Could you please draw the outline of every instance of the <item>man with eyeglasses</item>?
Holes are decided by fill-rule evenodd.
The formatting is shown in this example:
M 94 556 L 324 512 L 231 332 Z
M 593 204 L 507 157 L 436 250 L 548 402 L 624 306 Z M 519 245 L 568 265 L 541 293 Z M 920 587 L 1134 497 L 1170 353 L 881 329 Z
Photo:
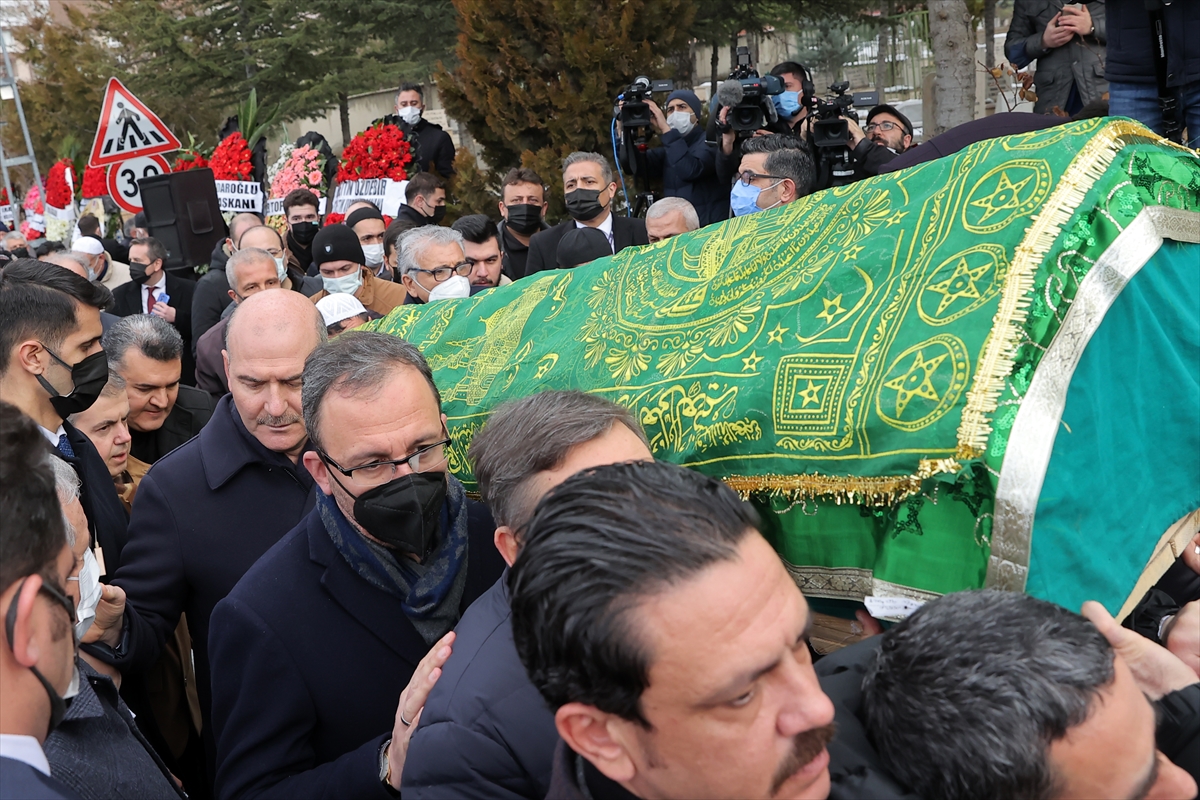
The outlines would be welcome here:
M 500 233 L 496 224 L 488 217 L 482 214 L 463 216 L 450 227 L 462 234 L 464 241 L 463 245 L 467 262 L 472 266 L 469 278 L 471 287 L 476 287 L 480 290 L 505 285 L 512 282 L 510 278 L 502 273 L 503 265 L 503 255 L 500 243 Z
M 468 296 L 470 292 L 470 281 L 473 265 L 467 260 L 463 234 L 452 228 L 425 226 L 408 232 L 401 240 L 397 263 L 403 286 L 407 293 L 404 304 L 421 304 L 433 300 Z
M 53 777 L 41 744 L 65 714 L 64 696 L 72 681 L 75 651 L 75 607 L 63 590 L 74 567 L 74 556 L 65 537 L 65 525 L 46 444 L 36 424 L 10 403 L 0 401 L 0 504 L 7 519 L 0 529 L 0 611 L 3 621 L 3 643 L 0 647 L 0 691 L 5 711 L 0 717 L 0 798 L 66 798 L 78 796 Z
M 384 315 L 405 302 L 405 292 L 400 286 L 377 277 L 373 269 L 366 265 L 366 259 L 358 235 L 344 223 L 324 226 L 312 242 L 312 256 L 323 284 L 323 290 L 312 295 L 311 300 L 314 304 L 328 294 L 341 293 L 353 295 L 370 311 Z
M 815 166 L 805 144 L 799 138 L 779 133 L 749 138 L 742 145 L 742 157 L 730 196 L 731 208 L 734 216 L 740 216 L 777 207 L 812 193 L 815 180 Z
M 855 162 L 855 180 L 882 174 L 886 164 L 913 145 L 913 126 L 907 117 L 892 105 L 881 104 L 872 108 L 868 113 L 865 126 L 861 128 L 852 120 L 847 120 L 851 139 L 851 154 Z
M 320 489 L 316 507 L 246 575 L 214 611 L 211 627 L 213 715 L 218 751 L 216 795 L 232 799 L 251 796 L 389 798 L 398 794 L 408 741 L 436 674 L 449 655 L 450 633 L 465 609 L 494 583 L 506 566 L 492 543 L 495 527 L 487 507 L 469 500 L 461 483 L 448 472 L 449 438 L 436 384 L 425 360 L 413 345 L 390 335 L 352 330 L 317 348 L 305 363 L 303 405 L 311 446 L 302 459 Z

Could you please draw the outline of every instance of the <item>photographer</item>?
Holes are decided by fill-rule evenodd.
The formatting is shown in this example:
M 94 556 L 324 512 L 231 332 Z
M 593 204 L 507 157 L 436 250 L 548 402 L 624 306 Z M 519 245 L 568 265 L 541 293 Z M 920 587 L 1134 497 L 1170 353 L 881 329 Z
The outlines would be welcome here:
M 632 174 L 636 173 L 650 179 L 662 178 L 664 197 L 678 197 L 689 201 L 696 209 L 702 226 L 727 218 L 727 208 L 725 186 L 717 180 L 714 150 L 706 144 L 704 130 L 698 123 L 701 106 L 699 98 L 690 90 L 675 90 L 667 96 L 666 113 L 649 97 L 645 102 L 650 111 L 652 127 L 660 134 L 662 146 L 646 150 L 643 155 L 632 148 L 621 148 L 622 167 Z M 636 160 L 637 164 L 629 164 L 631 152 Z
M 908 118 L 891 105 L 881 104 L 871 109 L 867 116 L 867 124 L 862 128 L 852 119 L 846 119 L 851 138 L 851 152 L 855 165 L 855 180 L 877 175 L 884 171 L 885 165 L 912 145 L 913 127 Z
M 783 92 L 770 96 L 778 118 L 751 134 L 755 136 L 778 134 L 803 135 L 803 124 L 808 117 L 809 111 L 805 101 L 812 88 L 810 74 L 805 66 L 796 61 L 785 61 L 775 66 L 769 74 L 782 82 Z M 718 95 L 717 128 L 722 132 L 717 155 L 716 171 L 718 179 L 722 186 L 729 184 L 735 176 L 742 154 L 741 144 L 747 137 L 739 135 L 729 124 L 729 109 L 737 103 L 723 102 L 724 84 Z M 725 94 L 725 101 L 733 99 Z

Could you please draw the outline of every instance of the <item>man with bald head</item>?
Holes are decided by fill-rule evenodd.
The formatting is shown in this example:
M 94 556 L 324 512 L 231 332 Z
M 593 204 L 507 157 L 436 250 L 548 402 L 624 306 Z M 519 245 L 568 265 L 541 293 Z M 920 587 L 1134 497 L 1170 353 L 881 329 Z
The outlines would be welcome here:
M 212 765 L 208 647 L 210 613 L 255 561 L 301 520 L 315 502 L 313 478 L 300 462 L 308 442 L 301 406 L 301 381 L 306 357 L 326 338 L 325 324 L 312 302 L 296 292 L 261 291 L 240 301 L 228 324 L 223 361 L 230 392 L 219 401 L 210 422 L 197 437 L 160 459 L 143 479 L 135 501 L 123 561 L 112 582 L 126 590 L 129 600 L 123 620 L 100 631 L 100 642 L 87 646 L 92 654 L 125 672 L 143 672 L 155 663 L 163 645 L 185 611 L 193 637 L 195 669 L 208 759 Z
M 249 229 L 263 225 L 263 219 L 255 213 L 243 212 L 235 215 L 229 222 L 227 238 L 221 241 L 213 251 L 207 273 L 197 282 L 192 306 L 192 342 L 197 344 L 200 336 L 216 324 L 231 301 L 226 291 L 227 283 L 225 272 L 228 259 L 239 249 L 241 236 Z

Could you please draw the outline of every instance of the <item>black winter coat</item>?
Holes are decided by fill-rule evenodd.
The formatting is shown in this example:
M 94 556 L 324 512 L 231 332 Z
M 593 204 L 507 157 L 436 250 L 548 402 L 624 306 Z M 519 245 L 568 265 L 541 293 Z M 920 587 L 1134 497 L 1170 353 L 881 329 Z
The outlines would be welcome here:
M 229 286 L 225 268 L 228 258 L 224 251 L 224 239 L 213 249 L 208 272 L 197 281 L 193 297 L 191 315 L 192 319 L 191 340 L 193 351 L 201 335 L 213 326 L 221 317 L 223 311 L 233 302 L 228 293 Z
M 1150 19 L 1143 0 L 1107 0 L 1108 29 L 1106 77 L 1110 82 L 1156 84 Z M 1182 87 L 1200 80 L 1200 4 L 1192 0 L 1178 0 L 1164 7 L 1163 12 L 1167 41 L 1168 86 L 1173 88 Z
M 696 209 L 701 227 L 727 219 L 729 215 L 730 189 L 728 183 L 722 185 L 716 174 L 716 147 L 705 142 L 705 130 L 697 124 L 686 136 L 681 136 L 678 131 L 671 130 L 661 136 L 662 146 L 648 150 L 646 154 L 646 169 L 649 177 L 663 179 L 663 197 L 678 197 L 689 201 Z
M 427 701 L 418 727 L 410 741 L 401 790 L 407 800 L 434 800 L 448 796 L 488 800 L 524 798 L 542 800 L 549 790 L 553 756 L 558 737 L 553 715 L 521 664 L 513 640 L 507 572 L 464 614 L 456 629 L 454 650 Z
M 355 572 L 333 545 L 317 509 L 313 510 L 253 567 L 213 612 L 209 644 L 212 658 L 213 720 L 217 741 L 217 793 L 220 798 L 272 797 L 303 800 L 390 797 L 379 780 L 378 755 L 383 742 L 392 735 L 398 699 L 429 647 L 404 612 L 400 599 L 370 584 Z M 461 612 L 499 577 L 504 565 L 493 544 L 494 524 L 485 506 L 468 500 L 469 534 Z
M 159 429 L 152 432 L 131 431 L 131 455 L 148 464 L 153 464 L 163 456 L 185 443 L 198 434 L 213 414 L 214 400 L 207 392 L 188 386 L 180 385 L 175 405 Z
M 212 762 L 208 645 L 209 619 L 215 604 L 227 595 L 250 567 L 312 508 L 315 502 L 314 482 L 306 469 L 269 450 L 247 432 L 228 394 L 218 402 L 213 418 L 198 436 L 153 465 L 139 486 L 131 518 L 129 544 L 113 582 L 125 590 L 128 597 L 125 621 L 127 639 L 119 652 L 93 647 L 88 651 L 125 672 L 144 673 L 158 662 L 164 642 L 172 636 L 184 611 L 192 637 L 197 687 L 203 720 L 205 744 Z

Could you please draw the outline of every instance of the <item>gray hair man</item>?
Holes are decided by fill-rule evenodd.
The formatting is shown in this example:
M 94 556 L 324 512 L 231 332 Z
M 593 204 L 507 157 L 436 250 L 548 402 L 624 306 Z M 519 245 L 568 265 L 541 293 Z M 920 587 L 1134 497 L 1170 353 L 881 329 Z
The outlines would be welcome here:
M 536 234 L 531 238 L 525 275 L 558 267 L 557 251 L 559 243 L 567 231 L 577 228 L 589 227 L 599 229 L 608 239 L 611 252 L 616 253 L 628 246 L 648 244 L 645 221 L 641 219 L 614 215 L 612 206 L 617 194 L 617 187 L 608 161 L 601 154 L 588 152 L 573 152 L 563 160 L 563 182 L 567 211 L 572 218 L 554 227 Z
M 259 291 L 284 288 L 280 278 L 281 270 L 286 281 L 286 269 L 281 266 L 282 256 L 278 257 L 268 250 L 247 246 L 236 251 L 226 263 L 224 271 L 229 288 L 227 292 L 232 302 L 229 312 L 199 338 L 196 348 L 196 387 L 217 399 L 228 391 L 221 353 L 223 349 L 229 317 L 238 303 Z M 266 244 L 281 248 L 281 238 L 274 229 L 264 226 L 247 229 L 242 238 L 248 240 L 261 231 Z
M 1182 755 L 1195 763 L 1195 711 L 1200 695 L 1196 675 L 1171 654 L 1148 641 L 1124 643 L 1142 636 L 1120 629 L 1097 603 L 1084 606 L 1091 620 L 1025 594 L 989 590 L 957 593 L 934 600 L 880 637 L 855 647 L 878 652 L 861 681 L 863 724 L 885 767 L 908 789 L 929 800 L 956 798 L 1192 798 L 1198 790 L 1194 779 L 1168 759 Z M 1182 737 L 1165 729 L 1176 724 L 1173 709 L 1191 705 L 1191 733 Z M 1157 713 L 1165 722 L 1157 724 L 1155 701 L 1162 699 Z
M 102 342 L 110 364 L 125 380 L 130 404 L 129 425 L 132 438 L 131 455 L 148 464 L 154 464 L 159 458 L 195 436 L 213 414 L 213 401 L 207 393 L 180 383 L 184 342 L 176 328 L 159 317 L 150 315 L 134 315 L 121 318 L 105 333 Z
M 669 197 L 658 200 L 647 209 L 645 220 L 649 242 L 654 243 L 684 233 L 696 230 L 700 227 L 698 214 L 694 206 L 686 199 L 675 197 Z
M 512 796 L 544 798 L 549 787 L 554 750 L 558 737 L 553 716 L 526 675 L 513 643 L 506 572 L 464 615 L 456 630 L 455 656 L 430 695 L 419 727 L 412 737 L 402 790 L 405 797 L 488 796 L 500 785 Z M 547 391 L 499 407 L 472 441 L 469 453 L 483 497 L 496 519 L 495 546 L 510 567 L 517 558 L 525 525 L 541 497 L 572 474 L 603 464 L 652 459 L 644 433 L 629 410 L 603 398 L 576 391 Z
M 217 795 L 235 797 L 256 792 L 304 797 L 333 796 L 374 797 L 399 786 L 408 738 L 431 682 L 426 677 L 410 683 L 427 653 L 440 668 L 448 654 L 447 637 L 465 608 L 497 579 L 504 566 L 491 542 L 495 526 L 485 506 L 468 500 L 463 485 L 448 472 L 449 437 L 432 373 L 417 348 L 394 336 L 350 330 L 316 349 L 306 362 L 303 379 L 304 415 L 312 446 L 302 457 L 319 488 L 316 506 L 284 540 L 253 567 L 212 614 L 213 711 L 218 740 Z M 280 602 L 280 585 L 287 585 L 286 602 Z M 346 680 L 370 673 L 372 680 Z
M 400 240 L 397 264 L 401 277 L 401 281 L 407 292 L 405 303 L 425 303 L 443 297 L 464 297 L 469 294 L 472 265 L 466 258 L 463 235 L 457 229 L 432 226 L 425 226 L 408 231 Z
M 777 207 L 808 195 L 813 191 L 816 175 L 813 160 L 804 143 L 796 137 L 778 134 L 748 138 L 742 145 L 742 157 L 731 195 L 732 212 L 737 216 Z

